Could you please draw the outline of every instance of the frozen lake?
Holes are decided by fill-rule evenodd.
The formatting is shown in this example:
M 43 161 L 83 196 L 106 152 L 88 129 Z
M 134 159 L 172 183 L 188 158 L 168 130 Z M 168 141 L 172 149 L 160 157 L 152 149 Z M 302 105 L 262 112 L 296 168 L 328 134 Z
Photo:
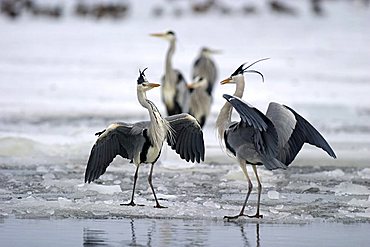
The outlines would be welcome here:
M 24 231 L 28 228 L 43 229 L 72 225 L 66 231 L 74 231 L 72 243 L 84 244 L 94 234 L 92 241 L 101 241 L 113 246 L 134 241 L 132 226 L 138 230 L 137 242 L 146 246 L 150 238 L 156 246 L 166 243 L 171 246 L 187 244 L 192 232 L 199 232 L 199 239 L 209 239 L 209 245 L 219 241 L 217 234 L 227 228 L 236 245 L 259 246 L 256 230 L 259 225 L 261 244 L 274 245 L 273 233 L 276 227 L 281 234 L 280 242 L 289 247 L 289 233 L 297 237 L 304 232 L 314 235 L 317 227 L 327 233 L 328 238 L 347 235 L 336 233 L 350 231 L 358 235 L 334 243 L 361 245 L 368 235 L 370 216 L 370 8 L 357 8 L 345 1 L 327 2 L 327 15 L 317 19 L 310 14 L 306 2 L 295 3 L 302 13 L 297 17 L 274 15 L 265 10 L 247 17 L 239 13 L 234 16 L 226 16 L 215 13 L 196 16 L 186 13 L 179 19 L 167 14 L 160 18 L 154 18 L 149 14 L 154 1 L 144 7 L 135 2 L 132 16 L 119 22 L 85 20 L 67 17 L 55 22 L 24 16 L 15 22 L 0 17 L 0 217 L 1 239 L 9 232 Z M 211 114 L 204 129 L 206 148 L 206 161 L 201 164 L 189 164 L 179 159 L 170 148 L 165 148 L 153 174 L 153 184 L 166 209 L 155 209 L 152 195 L 145 179 L 150 167 L 142 165 L 135 199 L 144 207 L 120 207 L 120 203 L 128 201 L 131 194 L 134 166 L 121 158 L 117 158 L 97 183 L 84 186 L 83 179 L 87 158 L 95 138 L 94 133 L 103 129 L 113 121 L 132 122 L 149 118 L 137 102 L 135 89 L 138 70 L 149 66 L 146 78 L 157 83 L 163 74 L 164 60 L 167 44 L 148 35 L 170 29 L 177 31 L 178 43 L 173 63 L 189 78 L 192 64 L 202 45 L 222 50 L 222 54 L 215 57 L 219 70 L 219 80 L 228 77 L 241 63 L 267 57 L 272 58 L 254 67 L 265 75 L 265 84 L 256 76 L 248 73 L 245 100 L 264 111 L 271 100 L 289 105 L 308 119 L 325 137 L 336 152 L 338 159 L 332 160 L 321 150 L 306 145 L 287 171 L 271 171 L 260 167 L 263 188 L 261 210 L 264 218 L 260 220 L 240 219 L 236 224 L 223 222 L 223 216 L 239 213 L 246 191 L 247 185 L 239 166 L 220 149 L 214 127 L 217 114 L 224 101 L 222 93 L 233 93 L 234 87 L 217 85 Z M 159 90 L 152 90 L 148 96 L 164 114 Z M 50 239 L 40 242 L 45 246 L 58 242 L 58 233 L 51 230 Z M 256 195 L 254 190 L 246 211 L 251 214 L 255 212 Z M 180 236 L 161 237 L 162 228 L 165 234 L 179 228 Z M 312 223 L 303 226 L 283 223 Z M 38 217 L 52 219 L 38 221 Z M 20 247 L 25 242 L 16 242 Z

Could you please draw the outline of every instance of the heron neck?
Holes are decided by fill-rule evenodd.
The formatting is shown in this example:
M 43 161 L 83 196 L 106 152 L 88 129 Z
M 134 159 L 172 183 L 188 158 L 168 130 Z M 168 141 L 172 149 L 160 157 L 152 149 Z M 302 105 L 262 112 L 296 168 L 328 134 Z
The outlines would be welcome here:
M 166 74 L 170 73 L 173 70 L 172 65 L 172 58 L 175 51 L 175 40 L 171 40 L 170 43 L 169 48 L 166 55 L 166 61 L 165 68 Z
M 146 94 L 147 93 L 138 91 L 138 98 L 141 105 L 148 110 L 150 118 L 150 124 L 148 130 L 148 135 L 151 141 L 153 147 L 154 146 L 155 146 L 160 149 L 162 145 L 164 140 L 165 140 L 170 129 L 169 125 L 165 119 L 163 119 L 160 113 L 154 103 L 147 99 Z
M 220 112 L 216 121 L 216 126 L 218 130 L 218 134 L 221 140 L 222 138 L 223 140 L 223 134 L 227 127 L 231 122 L 232 108 L 233 110 L 232 105 L 228 102 L 227 101 L 221 109 Z M 239 78 L 235 78 L 236 82 L 236 89 L 233 95 L 237 97 L 242 98 L 243 96 L 245 84 L 244 77 L 237 77 Z
M 245 85 L 244 77 L 242 76 L 235 78 L 236 82 L 236 89 L 234 93 L 234 96 L 238 96 L 236 97 L 242 98 L 244 93 Z

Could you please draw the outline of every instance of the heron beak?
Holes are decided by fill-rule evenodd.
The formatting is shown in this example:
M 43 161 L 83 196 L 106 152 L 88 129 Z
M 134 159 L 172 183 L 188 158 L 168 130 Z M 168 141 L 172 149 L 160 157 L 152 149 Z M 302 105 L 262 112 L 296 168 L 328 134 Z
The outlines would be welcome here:
M 194 89 L 195 88 L 193 84 L 187 84 L 187 88 L 190 89 Z
M 222 85 L 225 84 L 233 82 L 232 81 L 232 79 L 230 78 L 228 78 L 223 80 L 219 83 Z
M 161 38 L 165 37 L 166 34 L 164 33 L 153 33 L 149 35 L 153 37 L 157 37 Z
M 212 54 L 222 54 L 222 51 L 220 50 L 215 50 L 217 49 L 212 50 L 214 49 L 209 49 L 209 53 Z
M 151 88 L 159 87 L 160 85 L 161 84 L 154 83 L 150 83 L 147 85 Z

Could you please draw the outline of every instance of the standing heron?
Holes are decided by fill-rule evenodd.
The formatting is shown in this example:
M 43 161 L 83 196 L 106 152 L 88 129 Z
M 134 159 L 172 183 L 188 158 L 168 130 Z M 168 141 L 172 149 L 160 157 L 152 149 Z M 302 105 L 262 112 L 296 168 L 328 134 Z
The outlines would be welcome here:
M 203 47 L 199 55 L 195 61 L 193 67 L 193 69 L 192 76 L 194 80 L 197 76 L 206 78 L 208 81 L 208 85 L 207 90 L 209 94 L 212 94 L 214 83 L 216 82 L 217 74 L 217 69 L 215 64 L 211 57 L 212 54 L 216 54 L 220 53 L 219 51 L 210 49 L 206 47 Z
M 202 128 L 203 127 L 208 116 L 210 112 L 212 101 L 212 96 L 207 90 L 209 84 L 206 78 L 202 77 L 196 77 L 194 82 L 188 85 L 189 91 L 190 89 L 190 96 L 189 113 L 196 118 Z
M 179 114 L 184 112 L 188 112 L 189 108 L 189 91 L 186 82 L 182 73 L 178 70 L 173 68 L 172 63 L 172 58 L 175 51 L 176 41 L 176 34 L 172 31 L 168 31 L 164 33 L 157 33 L 151 34 L 151 36 L 160 38 L 165 40 L 169 42 L 169 48 L 166 55 L 165 66 L 165 73 L 162 79 L 162 99 L 164 102 L 169 116 L 172 115 Z
M 257 165 L 264 165 L 267 169 L 272 170 L 280 168 L 286 169 L 288 165 L 292 162 L 302 147 L 304 143 L 308 143 L 322 149 L 328 153 L 331 157 L 336 158 L 335 153 L 319 132 L 306 120 L 292 109 L 287 106 L 271 102 L 265 115 L 257 109 L 249 106 L 241 100 L 244 91 L 245 83 L 243 74 L 249 72 L 257 73 L 263 77 L 260 72 L 253 70 L 247 70 L 259 60 L 244 68 L 244 63 L 228 78 L 222 81 L 221 84 L 233 83 L 237 85 L 233 96 L 225 94 L 223 96 L 227 101 L 220 111 L 216 124 L 219 136 L 223 141 L 228 152 L 232 154 L 237 160 L 248 182 L 248 191 L 243 205 L 239 214 L 235 216 L 225 216 L 226 219 L 233 219 L 243 216 L 263 218 L 259 211 L 262 186 L 257 171 Z M 251 164 L 257 180 L 258 186 L 257 211 L 255 215 L 249 216 L 243 213 L 253 186 L 246 169 L 247 164 Z M 239 122 L 231 121 L 231 116 L 233 107 L 237 111 L 241 119 Z
M 148 180 L 150 186 L 156 202 L 156 208 L 163 208 L 158 201 L 152 183 L 152 176 L 154 165 L 160 155 L 164 140 L 179 154 L 182 159 L 200 162 L 204 160 L 204 143 L 202 131 L 197 121 L 190 115 L 185 113 L 163 118 L 154 103 L 147 99 L 146 92 L 147 91 L 159 86 L 159 84 L 149 83 L 144 74 L 145 68 L 139 75 L 137 82 L 137 97 L 140 104 L 149 111 L 150 121 L 139 122 L 132 124 L 120 122 L 109 125 L 107 129 L 97 133 L 99 137 L 93 146 L 88 161 L 85 173 L 85 183 L 93 181 L 105 173 L 106 169 L 116 156 L 119 155 L 129 160 L 136 165 L 131 201 L 127 204 L 120 204 L 123 205 L 135 206 L 134 199 L 134 193 L 140 165 L 144 163 L 151 164 Z

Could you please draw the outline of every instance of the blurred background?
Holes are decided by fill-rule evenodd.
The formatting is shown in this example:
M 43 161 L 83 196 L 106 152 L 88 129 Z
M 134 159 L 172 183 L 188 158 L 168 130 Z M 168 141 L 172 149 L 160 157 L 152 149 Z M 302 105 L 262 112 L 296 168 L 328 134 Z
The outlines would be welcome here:
M 242 62 L 250 62 L 267 57 L 272 58 L 253 67 L 265 75 L 265 84 L 255 75 L 247 75 L 246 95 L 244 99 L 264 112 L 271 100 L 289 105 L 306 117 L 327 139 L 336 151 L 339 158 L 336 162 L 328 158 L 321 152 L 305 147 L 297 162 L 303 159 L 325 159 L 325 163 L 335 165 L 364 166 L 370 157 L 370 8 L 368 0 L 241 0 L 233 1 L 211 0 L 157 0 L 153 1 L 105 0 L 0 0 L 0 155 L 2 163 L 66 163 L 73 161 L 84 164 L 95 139 L 94 133 L 103 129 L 112 121 L 131 121 L 147 119 L 147 112 L 137 103 L 135 90 L 138 70 L 148 67 L 147 77 L 150 81 L 159 82 L 164 72 L 164 61 L 168 43 L 149 37 L 149 33 L 171 30 L 176 32 L 178 42 L 174 56 L 174 67 L 180 69 L 189 83 L 192 65 L 201 48 L 205 46 L 223 51 L 213 57 L 219 70 L 218 81 L 228 77 Z M 216 116 L 224 101 L 222 93 L 233 93 L 234 87 L 217 85 L 213 95 L 213 106 L 205 127 L 207 151 L 207 162 L 214 162 L 225 156 L 220 151 L 214 128 Z M 148 97 L 154 101 L 164 115 L 165 109 L 160 98 L 160 90 L 151 90 Z

